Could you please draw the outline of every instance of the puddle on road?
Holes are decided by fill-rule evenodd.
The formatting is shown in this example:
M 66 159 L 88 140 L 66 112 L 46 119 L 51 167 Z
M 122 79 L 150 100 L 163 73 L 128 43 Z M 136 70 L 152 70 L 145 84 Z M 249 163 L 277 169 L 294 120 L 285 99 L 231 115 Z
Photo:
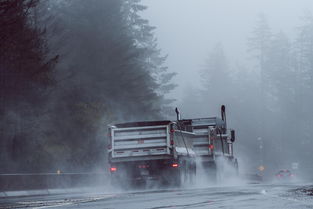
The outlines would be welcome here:
M 300 195 L 313 196 L 313 186 L 306 186 L 308 187 L 304 187 L 293 190 L 297 195 Z

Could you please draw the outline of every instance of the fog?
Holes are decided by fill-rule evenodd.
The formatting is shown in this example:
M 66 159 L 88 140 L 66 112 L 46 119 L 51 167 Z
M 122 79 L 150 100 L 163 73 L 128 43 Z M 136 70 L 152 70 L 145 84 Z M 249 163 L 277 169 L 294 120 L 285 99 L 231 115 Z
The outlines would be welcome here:
M 311 162 L 312 157 L 312 112 L 310 107 L 312 82 L 311 77 L 313 71 L 311 63 L 306 66 L 313 58 L 300 46 L 304 36 L 312 41 L 312 1 L 308 0 L 295 1 L 291 0 L 243 0 L 235 1 L 199 0 L 195 1 L 181 0 L 157 0 L 143 0 L 142 2 L 149 7 L 143 14 L 156 28 L 155 32 L 160 47 L 164 53 L 169 55 L 166 63 L 170 71 L 178 73 L 173 81 L 179 86 L 170 93 L 169 97 L 176 99 L 175 105 L 181 108 L 183 118 L 215 116 L 219 114 L 219 106 L 225 103 L 227 107 L 229 126 L 237 130 L 237 140 L 235 147 L 235 154 L 246 171 L 270 176 L 279 169 L 285 168 L 292 169 L 291 162 L 299 163 L 298 173 L 306 173 L 312 170 Z M 268 50 L 258 53 L 256 44 L 251 42 L 256 41 L 261 24 L 268 26 L 269 39 Z M 265 172 L 260 172 L 257 168 L 261 165 L 265 165 Z M 279 41 L 281 50 L 274 50 Z M 260 58 L 263 52 L 268 53 L 264 59 Z M 219 58 L 216 54 L 221 49 Z M 278 64 L 279 60 L 286 65 Z M 224 74 L 217 72 L 225 70 Z M 219 63 L 213 62 L 219 59 Z M 284 45 L 286 50 L 283 52 Z
M 59 169 L 63 172 L 84 171 L 90 171 L 99 166 L 100 171 L 106 171 L 106 164 L 107 124 L 135 120 L 146 120 L 159 119 L 169 107 L 170 100 L 165 99 L 163 95 L 174 87 L 171 83 L 171 78 L 175 75 L 168 72 L 163 64 L 165 59 L 160 53 L 151 28 L 137 13 L 144 9 L 135 1 L 113 0 L 102 1 L 96 0 L 89 1 L 81 0 L 51 1 L 9 0 L 1 3 L 0 14 L 1 29 L 0 34 L 0 154 L 1 159 L 0 168 L 1 172 L 9 173 L 22 172 L 54 172 Z
M 313 105 L 313 18 L 312 13 L 313 5 L 311 0 L 239 0 L 235 1 L 215 0 L 94 0 L 22 1 L 8 0 L 0 10 L 0 118 L 0 168 L 3 173 L 26 172 L 54 172 L 60 168 L 62 172 L 104 170 L 107 165 L 107 125 L 127 121 L 173 119 L 175 105 L 180 109 L 183 118 L 219 116 L 220 105 L 226 104 L 228 127 L 236 129 L 235 155 L 239 160 L 241 172 L 264 173 L 256 169 L 263 164 L 268 177 L 281 168 L 291 169 L 292 163 L 298 163 L 299 169 L 294 172 L 309 173 L 313 170 L 311 163 L 312 155 L 313 115 L 311 109 Z
M 267 18 L 269 24 L 274 32 L 284 31 L 291 38 L 295 37 L 297 32 L 297 28 L 301 23 L 301 19 L 305 13 L 313 10 L 313 5 L 311 0 L 251 0 L 239 0 L 235 1 L 219 0 L 199 0 L 195 1 L 187 0 L 144 0 L 141 2 L 149 8 L 141 14 L 149 20 L 151 25 L 156 26 L 155 33 L 160 47 L 164 53 L 169 55 L 166 63 L 171 71 L 179 73 L 174 80 L 180 86 L 172 91 L 172 96 L 181 101 L 184 89 L 189 87 L 190 85 L 199 87 L 200 78 L 199 71 L 203 66 L 208 55 L 211 49 L 219 42 L 223 43 L 225 51 L 232 63 L 239 63 L 246 62 L 249 57 L 247 53 L 247 39 L 250 35 L 257 20 L 257 15 L 263 13 Z

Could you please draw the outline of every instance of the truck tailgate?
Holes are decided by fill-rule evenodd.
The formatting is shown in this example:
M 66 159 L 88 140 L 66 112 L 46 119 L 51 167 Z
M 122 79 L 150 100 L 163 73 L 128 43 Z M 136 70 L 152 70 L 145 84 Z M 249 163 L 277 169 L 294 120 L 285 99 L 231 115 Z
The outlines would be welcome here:
M 213 144 L 215 152 L 216 153 L 222 153 L 222 147 L 224 148 L 224 152 L 226 153 L 230 152 L 228 151 L 228 147 L 227 140 L 228 134 L 218 134 L 214 136 L 209 135 L 210 131 L 210 130 L 209 126 L 208 126 L 196 125 L 198 126 L 193 126 L 193 131 L 195 134 L 194 140 L 193 142 L 194 148 L 196 155 L 201 156 L 207 155 L 211 155 L 213 154 L 212 150 L 209 149 L 209 143 Z M 223 147 L 222 144 L 221 139 L 223 139 Z
M 168 125 L 163 125 L 161 126 L 151 126 L 135 127 L 119 128 L 115 128 L 111 129 L 112 149 L 112 158 L 138 157 L 144 156 L 167 155 L 171 153 L 169 148 L 170 144 Z
M 209 126 L 194 126 L 193 129 L 193 133 L 194 131 L 195 135 L 193 143 L 195 153 L 199 156 L 208 155 L 212 154 L 211 150 L 209 148 Z

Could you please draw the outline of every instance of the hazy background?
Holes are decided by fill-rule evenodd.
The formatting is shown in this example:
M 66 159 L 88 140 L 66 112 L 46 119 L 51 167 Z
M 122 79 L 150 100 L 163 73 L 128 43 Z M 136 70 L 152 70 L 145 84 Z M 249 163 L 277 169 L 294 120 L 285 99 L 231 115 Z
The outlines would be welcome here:
M 247 53 L 247 39 L 251 34 L 257 20 L 257 15 L 261 13 L 265 15 L 270 26 L 274 32 L 284 31 L 290 38 L 294 38 L 297 32 L 297 28 L 301 23 L 301 19 L 305 13 L 313 10 L 313 2 L 310 0 L 240 0 L 233 1 L 225 0 L 198 0 L 194 1 L 188 0 L 142 0 L 142 3 L 149 7 L 141 14 L 150 21 L 151 25 L 156 26 L 155 33 L 160 47 L 164 53 L 169 55 L 166 63 L 171 71 L 179 73 L 173 80 L 178 84 L 178 87 L 172 91 L 171 95 L 177 99 L 179 105 L 183 96 L 184 89 L 190 86 L 199 87 L 200 79 L 199 71 L 203 66 L 212 48 L 219 42 L 223 44 L 225 52 L 232 63 L 247 63 L 251 57 Z M 249 65 L 249 70 L 255 70 L 254 67 Z
M 238 0 L 234 1 L 216 0 L 57 0 L 44 1 L 24 0 L 4 0 L 0 12 L 0 158 L 0 173 L 27 172 L 54 172 L 59 169 L 65 172 L 99 170 L 104 171 L 106 166 L 107 125 L 119 122 L 142 120 L 175 119 L 174 108 L 178 105 L 184 118 L 218 116 L 221 103 L 226 105 L 229 127 L 236 130 L 235 156 L 239 158 L 239 166 L 256 174 L 259 165 L 264 165 L 266 174 L 272 175 L 279 169 L 290 169 L 292 162 L 299 163 L 299 171 L 310 174 L 313 170 L 312 160 L 313 134 L 313 22 L 312 0 Z
M 143 16 L 149 20 L 152 25 L 156 26 L 155 32 L 159 45 L 165 54 L 169 55 L 166 62 L 171 72 L 177 72 L 177 76 L 172 80 L 179 86 L 170 93 L 171 97 L 176 99 L 175 105 L 181 108 L 183 117 L 202 117 L 218 115 L 220 104 L 227 104 L 229 125 L 237 130 L 238 140 L 235 146 L 236 155 L 240 158 L 241 166 L 248 165 L 250 172 L 258 172 L 257 167 L 263 163 L 266 168 L 265 172 L 271 176 L 277 169 L 290 168 L 292 162 L 298 162 L 302 170 L 311 169 L 312 149 L 307 147 L 312 145 L 312 128 L 311 108 L 303 103 L 311 103 L 305 90 L 294 86 L 303 81 L 294 79 L 301 77 L 295 74 L 305 71 L 300 69 L 297 56 L 295 52 L 300 48 L 297 43 L 302 35 L 301 28 L 313 9 L 313 2 L 309 0 L 240 0 L 236 1 L 216 0 L 199 0 L 195 1 L 185 0 L 142 0 L 143 4 L 148 6 L 147 10 L 143 12 Z M 262 23 L 262 17 L 271 37 L 270 39 L 279 33 L 286 38 L 286 45 L 280 49 L 288 48 L 289 52 L 276 50 L 271 51 L 264 62 L 271 63 L 261 66 L 260 59 L 255 57 L 253 44 L 249 43 L 250 38 L 257 36 L 255 31 Z M 220 64 L 212 64 L 216 59 L 217 44 L 221 49 Z M 215 78 L 220 80 L 216 84 L 210 79 L 210 75 Z M 217 73 L 223 68 L 227 70 L 224 75 Z M 277 64 L 277 60 L 285 62 L 286 66 Z M 275 40 L 282 40 L 285 38 L 277 36 Z M 277 45 L 269 42 L 269 48 Z M 288 70 L 290 65 L 298 67 Z M 311 64 L 308 71 L 313 72 Z M 222 62 L 227 66 L 221 68 Z M 283 57 L 284 52 L 289 58 Z M 310 77 L 307 73 L 304 77 Z M 210 87 L 208 83 L 214 83 Z M 207 69 L 208 74 L 203 72 Z M 286 75 L 281 77 L 276 75 Z

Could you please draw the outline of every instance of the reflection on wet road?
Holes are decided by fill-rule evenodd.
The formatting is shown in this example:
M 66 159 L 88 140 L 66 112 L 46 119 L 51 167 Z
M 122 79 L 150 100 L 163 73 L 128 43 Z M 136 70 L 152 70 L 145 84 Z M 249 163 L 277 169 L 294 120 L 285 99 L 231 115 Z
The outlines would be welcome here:
M 60 208 L 73 209 L 77 208 L 100 209 L 137 209 L 141 208 L 154 209 L 164 209 L 169 208 L 180 209 L 195 208 L 199 209 L 204 208 L 241 208 L 245 209 L 264 208 L 288 208 L 292 209 L 297 208 L 313 208 L 313 197 L 309 195 L 308 189 L 298 189 L 301 188 L 309 188 L 302 185 L 273 185 L 253 184 L 255 185 L 235 186 L 226 186 L 198 188 L 171 189 L 159 190 L 152 190 L 125 192 L 111 192 L 98 191 L 97 193 L 77 194 L 58 195 L 31 197 L 11 198 L 0 199 L 1 203 L 0 208 Z

